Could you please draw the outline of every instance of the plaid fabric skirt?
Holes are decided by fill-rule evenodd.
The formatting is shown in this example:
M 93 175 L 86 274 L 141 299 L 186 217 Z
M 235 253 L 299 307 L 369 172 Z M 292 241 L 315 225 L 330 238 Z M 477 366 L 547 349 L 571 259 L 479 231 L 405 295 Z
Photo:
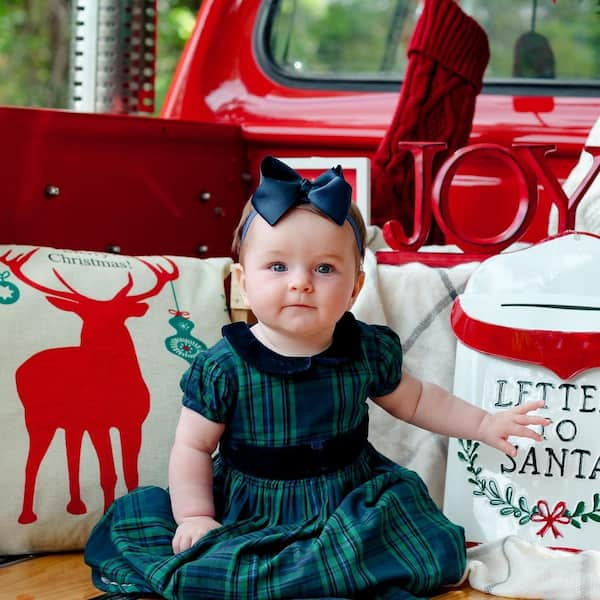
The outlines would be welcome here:
M 218 457 L 215 461 L 215 502 L 222 527 L 211 531 L 187 551 L 174 555 L 170 544 L 176 528 L 167 491 L 156 487 L 140 488 L 116 500 L 94 529 L 85 550 L 86 563 L 91 566 L 95 586 L 110 592 L 152 593 L 170 599 L 255 599 L 259 600 L 348 598 L 357 599 L 404 599 L 423 598 L 445 584 L 455 583 L 462 577 L 466 564 L 463 528 L 450 523 L 431 499 L 424 484 L 417 474 L 395 464 L 368 446 L 355 463 L 331 474 L 300 480 L 276 480 L 257 478 L 229 468 Z

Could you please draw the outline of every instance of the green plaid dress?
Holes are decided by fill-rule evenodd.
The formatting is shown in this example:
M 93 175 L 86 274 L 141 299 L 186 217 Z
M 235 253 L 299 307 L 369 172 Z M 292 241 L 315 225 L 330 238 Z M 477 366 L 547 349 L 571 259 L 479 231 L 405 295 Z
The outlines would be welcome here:
M 116 500 L 92 532 L 85 553 L 96 586 L 107 591 L 153 593 L 172 599 L 255 599 L 259 600 L 324 598 L 383 599 L 422 598 L 442 586 L 460 580 L 466 565 L 463 530 L 446 519 L 433 502 L 418 475 L 388 460 L 366 442 L 355 461 L 334 471 L 312 477 L 273 479 L 250 474 L 232 467 L 218 454 L 214 461 L 214 496 L 221 528 L 211 531 L 187 551 L 174 555 L 170 544 L 176 528 L 167 490 L 144 486 Z M 367 397 L 383 396 L 396 388 L 401 378 L 402 351 L 397 335 L 387 327 L 363 324 L 347 312 L 337 325 L 331 347 L 321 354 L 309 358 L 280 356 L 260 344 L 245 323 L 234 323 L 223 328 L 224 339 L 198 357 L 182 380 L 183 404 L 216 422 L 226 423 L 227 439 L 231 442 L 279 448 L 324 441 L 358 427 L 368 414 Z

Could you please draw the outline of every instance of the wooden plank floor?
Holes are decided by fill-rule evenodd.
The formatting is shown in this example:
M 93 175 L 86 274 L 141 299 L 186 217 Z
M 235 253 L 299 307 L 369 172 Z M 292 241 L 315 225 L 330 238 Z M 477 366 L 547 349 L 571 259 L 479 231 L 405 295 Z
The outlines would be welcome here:
M 89 569 L 83 561 L 82 554 L 78 553 L 45 556 L 36 558 L 0 568 L 0 600 L 89 600 L 103 594 L 92 584 Z M 509 600 L 502 597 L 489 595 L 463 586 L 459 589 L 454 590 L 435 596 L 433 600 Z
M 102 594 L 91 582 L 90 571 L 83 561 L 81 553 L 44 556 L 28 560 L 11 565 L 0 567 L 0 599 L 8 600 L 88 600 Z

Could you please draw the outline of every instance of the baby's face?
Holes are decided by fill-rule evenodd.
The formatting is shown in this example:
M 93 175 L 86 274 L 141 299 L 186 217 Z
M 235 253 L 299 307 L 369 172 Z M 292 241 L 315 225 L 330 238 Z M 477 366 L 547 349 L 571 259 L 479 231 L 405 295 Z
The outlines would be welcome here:
M 258 215 L 253 219 L 244 242 L 243 257 L 243 269 L 240 281 L 242 295 L 253 311 L 261 326 L 281 336 L 289 336 L 329 343 L 335 325 L 344 312 L 351 307 L 362 285 L 362 274 L 358 273 L 356 243 L 351 226 L 346 222 L 341 226 L 324 217 L 307 210 L 294 209 L 272 227 Z

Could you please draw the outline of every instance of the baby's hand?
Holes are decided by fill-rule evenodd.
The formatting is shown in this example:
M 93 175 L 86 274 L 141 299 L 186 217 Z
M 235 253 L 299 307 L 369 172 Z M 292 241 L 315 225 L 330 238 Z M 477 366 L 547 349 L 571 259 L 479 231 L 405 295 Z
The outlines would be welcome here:
M 528 427 L 528 425 L 539 425 L 546 426 L 552 423 L 550 419 L 538 416 L 530 416 L 528 413 L 544 406 L 544 402 L 540 400 L 524 404 L 507 411 L 486 415 L 481 422 L 479 428 L 479 439 L 489 445 L 511 456 L 516 456 L 517 448 L 507 440 L 508 436 L 525 437 L 530 438 L 538 442 L 543 440 L 542 436 Z
M 207 516 L 188 517 L 179 524 L 173 539 L 172 544 L 174 553 L 178 553 L 188 549 L 207 533 L 211 530 L 222 526 L 212 518 Z

